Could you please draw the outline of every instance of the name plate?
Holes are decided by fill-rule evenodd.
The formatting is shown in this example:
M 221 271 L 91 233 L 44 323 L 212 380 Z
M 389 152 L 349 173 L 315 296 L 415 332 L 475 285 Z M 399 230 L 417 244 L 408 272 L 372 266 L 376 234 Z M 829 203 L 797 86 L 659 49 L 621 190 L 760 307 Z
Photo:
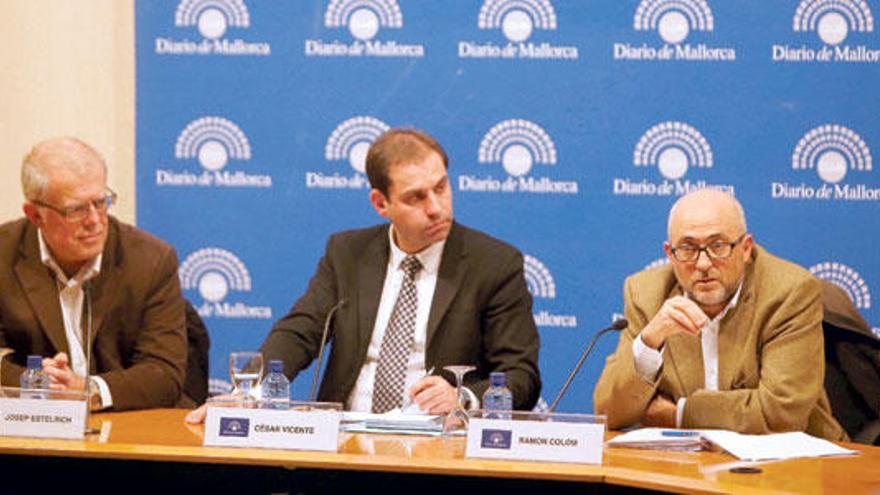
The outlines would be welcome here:
M 225 407 L 208 407 L 205 423 L 205 446 L 252 447 L 337 452 L 339 428 L 341 414 L 337 411 L 329 410 L 307 411 L 260 409 Z
M 514 460 L 562 462 L 574 463 L 601 464 L 605 429 L 605 424 L 531 421 L 525 420 L 507 420 L 472 418 L 468 427 L 466 457 Z
M 36 399 L 24 398 L 0 398 L 0 436 L 72 439 L 83 439 L 85 427 L 85 412 L 86 402 L 78 400 L 59 400 L 43 398 Z

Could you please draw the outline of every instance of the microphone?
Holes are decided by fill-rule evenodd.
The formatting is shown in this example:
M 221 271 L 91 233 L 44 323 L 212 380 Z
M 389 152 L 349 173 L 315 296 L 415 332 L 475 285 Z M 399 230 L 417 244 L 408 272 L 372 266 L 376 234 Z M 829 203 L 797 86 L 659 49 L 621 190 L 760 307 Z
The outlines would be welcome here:
M 573 369 L 550 407 L 549 406 L 548 412 L 552 413 L 555 409 L 558 403 L 565 393 L 598 339 L 602 335 L 611 331 L 620 331 L 624 329 L 628 326 L 628 321 L 623 318 L 614 321 L 611 326 L 604 328 L 594 335 L 586 349 Z
M 347 300 L 342 297 L 331 309 L 326 316 L 323 329 L 323 333 L 316 362 L 311 389 L 309 396 L 309 402 L 314 401 L 318 379 L 322 365 L 323 355 L 328 336 L 330 326 L 334 315 L 338 310 L 346 305 Z
M 85 344 L 86 358 L 85 370 L 86 392 L 86 403 L 85 434 L 92 434 L 99 433 L 99 430 L 90 427 L 89 424 L 91 410 L 90 403 L 89 388 L 88 384 L 91 371 L 92 347 L 93 319 L 93 310 L 91 285 L 91 281 L 86 281 L 83 285 L 83 289 L 85 297 L 86 309 L 86 322 L 87 332 Z

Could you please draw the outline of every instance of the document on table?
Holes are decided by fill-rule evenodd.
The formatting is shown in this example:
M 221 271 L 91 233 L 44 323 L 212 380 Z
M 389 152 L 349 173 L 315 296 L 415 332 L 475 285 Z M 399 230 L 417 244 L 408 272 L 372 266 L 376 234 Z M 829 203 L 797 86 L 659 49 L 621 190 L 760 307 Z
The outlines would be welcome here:
M 857 454 L 858 451 L 846 449 L 826 440 L 814 437 L 802 432 L 794 432 L 759 435 L 749 435 L 723 430 L 689 430 L 654 428 L 644 428 L 634 430 L 614 438 L 606 444 L 610 447 L 622 447 L 661 450 L 696 451 L 711 444 L 744 461 L 780 460 L 797 458 L 850 455 Z
M 343 430 L 351 432 L 363 432 L 409 434 L 440 434 L 442 430 L 442 416 L 419 414 L 406 414 L 396 410 L 387 413 L 379 414 L 360 412 L 343 412 L 342 424 Z
M 798 458 L 831 456 L 854 455 L 857 451 L 844 448 L 826 440 L 814 437 L 802 432 L 794 432 L 760 435 L 749 435 L 723 430 L 700 430 L 703 437 L 741 460 L 751 461 L 780 460 Z
M 641 428 L 618 436 L 607 442 L 608 447 L 621 447 L 643 449 L 685 451 L 698 451 L 704 448 L 706 444 L 699 430 L 686 430 L 662 428 Z

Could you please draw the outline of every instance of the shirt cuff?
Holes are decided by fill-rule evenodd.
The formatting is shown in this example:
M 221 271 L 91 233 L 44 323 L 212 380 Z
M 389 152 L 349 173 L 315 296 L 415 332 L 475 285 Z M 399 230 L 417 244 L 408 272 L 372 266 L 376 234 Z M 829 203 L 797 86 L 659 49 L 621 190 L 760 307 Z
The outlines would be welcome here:
M 89 378 L 91 378 L 96 384 L 98 388 L 101 399 L 101 410 L 111 408 L 113 404 L 112 400 L 112 396 L 110 392 L 109 387 L 104 379 L 98 376 L 93 376 Z
M 686 397 L 681 397 L 677 402 L 676 408 L 677 408 L 676 412 L 676 416 L 675 427 L 677 428 L 681 428 L 683 418 L 683 414 L 686 401 Z
M 661 350 L 657 350 L 650 348 L 643 343 L 641 336 L 637 336 L 633 341 L 632 350 L 636 371 L 643 379 L 649 382 L 653 382 L 663 364 L 663 360 Z

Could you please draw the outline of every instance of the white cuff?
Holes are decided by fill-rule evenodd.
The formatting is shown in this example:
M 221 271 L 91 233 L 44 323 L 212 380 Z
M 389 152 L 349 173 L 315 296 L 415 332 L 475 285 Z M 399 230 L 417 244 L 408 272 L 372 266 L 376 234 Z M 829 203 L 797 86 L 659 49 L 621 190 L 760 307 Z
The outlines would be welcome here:
M 686 397 L 682 397 L 677 401 L 676 408 L 677 406 L 676 415 L 675 428 L 681 428 L 682 421 L 683 417 L 683 413 L 686 401 Z
M 90 378 L 94 380 L 98 387 L 101 400 L 101 409 L 107 409 L 113 406 L 112 397 L 109 388 L 105 380 L 98 376 L 91 376 Z
M 637 373 L 645 380 L 652 383 L 656 378 L 659 371 L 663 364 L 663 360 L 661 350 L 657 350 L 650 348 L 643 343 L 641 336 L 637 336 L 632 345 L 632 352 Z

